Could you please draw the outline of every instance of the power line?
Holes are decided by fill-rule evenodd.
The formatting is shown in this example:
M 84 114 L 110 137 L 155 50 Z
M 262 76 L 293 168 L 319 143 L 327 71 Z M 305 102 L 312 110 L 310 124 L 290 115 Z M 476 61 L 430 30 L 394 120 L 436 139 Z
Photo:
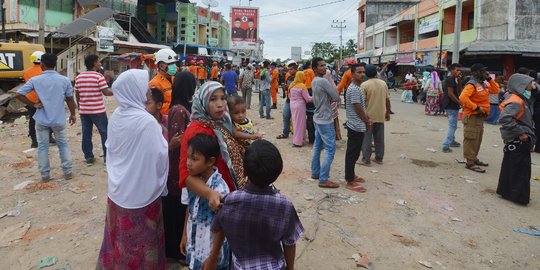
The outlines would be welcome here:
M 316 5 L 310 6 L 305 7 L 291 10 L 274 13 L 263 15 L 259 16 L 262 18 L 262 17 L 266 17 L 278 15 L 295 12 L 298 11 L 310 9 L 318 7 L 324 6 L 341 2 L 346 1 L 344 0 L 336 0 L 338 1 L 334 1 Z
M 337 20 L 333 20 L 333 25 L 330 27 L 341 30 L 340 31 L 340 60 L 342 60 L 343 44 L 342 45 L 343 37 L 343 29 L 346 28 L 346 24 L 345 27 L 343 24 L 347 21 L 345 20 L 341 20 L 343 21 Z

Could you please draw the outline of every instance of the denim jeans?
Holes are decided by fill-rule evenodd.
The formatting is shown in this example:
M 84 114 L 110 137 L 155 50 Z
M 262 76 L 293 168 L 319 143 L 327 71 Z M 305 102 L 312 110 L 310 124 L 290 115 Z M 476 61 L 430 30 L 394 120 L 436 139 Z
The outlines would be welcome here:
M 264 111 L 263 109 L 265 105 L 266 107 L 266 118 L 270 119 L 271 103 L 270 89 L 264 89 L 259 92 L 259 109 L 260 117 L 263 118 L 264 116 Z
M 333 161 L 336 148 L 336 136 L 334 127 L 333 123 L 329 124 L 323 124 L 323 125 L 315 123 L 315 139 L 313 147 L 313 155 L 312 162 L 311 166 L 312 176 L 319 177 L 319 183 L 325 183 L 329 180 L 329 176 L 331 165 Z M 324 160 L 321 167 L 320 156 L 321 152 L 324 148 L 325 154 Z
M 291 117 L 291 115 L 290 102 L 285 102 L 283 109 L 283 130 L 282 134 L 288 137 L 290 133 Z
M 499 105 L 497 104 L 490 104 L 490 113 L 486 120 L 487 123 L 496 125 L 498 122 L 500 114 L 499 107 Z
M 451 143 L 452 144 L 455 140 L 455 133 L 457 129 L 458 115 L 459 110 L 453 109 L 446 109 L 446 110 L 448 117 L 448 132 L 445 140 L 443 144 L 443 148 L 449 148 Z
M 108 121 L 106 113 L 101 113 L 97 114 L 82 114 L 80 115 L 82 130 L 82 150 L 84 154 L 84 158 L 87 160 L 94 158 L 93 149 L 92 137 L 93 125 L 95 124 L 100 134 L 104 158 L 106 160 L 106 150 L 105 143 L 107 139 L 107 131 Z
M 56 139 L 57 146 L 59 150 L 63 173 L 64 175 L 68 175 L 72 174 L 72 165 L 69 145 L 68 144 L 67 131 L 67 127 L 65 126 L 50 127 L 42 125 L 36 122 L 36 132 L 38 144 L 38 165 L 42 178 L 48 178 L 50 175 L 50 163 L 48 153 L 49 155 L 49 128 L 52 129 Z

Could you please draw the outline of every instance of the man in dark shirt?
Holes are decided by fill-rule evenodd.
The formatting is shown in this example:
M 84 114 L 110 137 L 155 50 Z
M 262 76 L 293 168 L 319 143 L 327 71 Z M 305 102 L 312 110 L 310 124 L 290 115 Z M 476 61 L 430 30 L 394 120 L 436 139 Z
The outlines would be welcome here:
M 458 115 L 461 104 L 458 97 L 459 97 L 461 90 L 461 67 L 458 63 L 454 63 L 448 68 L 451 74 L 447 77 L 445 81 L 444 92 L 444 98 L 442 104 L 443 107 L 447 113 L 448 117 L 448 132 L 445 140 L 443 144 L 443 149 L 442 149 L 444 153 L 451 153 L 452 151 L 449 147 L 458 147 L 462 145 L 455 141 L 455 132 L 457 128 Z
M 234 26 L 232 29 L 232 38 L 235 39 L 245 39 L 246 37 L 246 30 L 240 27 L 242 22 L 240 18 L 236 18 L 234 22 Z

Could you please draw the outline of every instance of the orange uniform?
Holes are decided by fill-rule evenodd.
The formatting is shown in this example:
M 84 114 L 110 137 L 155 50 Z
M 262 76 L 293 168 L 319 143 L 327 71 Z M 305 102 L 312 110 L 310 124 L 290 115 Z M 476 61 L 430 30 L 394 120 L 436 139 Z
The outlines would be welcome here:
M 23 72 L 23 78 L 25 82 L 27 82 L 33 77 L 43 74 L 43 72 L 40 65 L 38 64 L 34 64 L 33 66 L 27 69 Z M 30 100 L 31 102 L 36 103 L 40 100 L 39 99 L 35 90 L 32 90 L 31 92 L 26 95 L 26 98 Z
M 158 89 L 163 92 L 164 96 L 164 103 L 160 111 L 163 114 L 168 115 L 169 109 L 171 103 L 172 97 L 172 83 L 175 77 L 171 76 L 170 75 L 170 79 L 171 80 L 167 79 L 168 73 L 167 76 L 163 75 L 166 74 L 166 73 L 159 71 L 156 75 L 149 83 L 149 87 L 154 87 Z
M 204 80 L 206 80 L 208 77 L 206 69 L 204 66 L 199 66 L 197 69 L 197 79 Z
M 272 75 L 271 88 L 272 103 L 275 104 L 277 104 L 277 92 L 279 85 L 279 72 L 277 68 L 274 68 L 271 74 Z
M 198 67 L 194 65 L 192 65 L 188 67 L 187 70 L 193 74 L 193 75 L 197 76 L 197 71 Z
M 311 88 L 311 83 L 315 77 L 315 72 L 312 71 L 314 70 L 310 68 L 306 68 L 305 70 L 304 68 L 304 76 L 306 79 L 306 86 L 307 88 Z
M 349 86 L 352 80 L 352 74 L 351 69 L 348 69 L 344 74 L 337 88 L 339 93 L 341 94 L 343 89 L 345 89 L 346 90 Z
M 460 102 L 463 104 L 463 111 L 464 115 L 469 115 L 480 114 L 477 110 L 478 106 L 482 108 L 486 115 L 489 115 L 490 111 L 489 94 L 498 94 L 500 90 L 499 85 L 493 79 L 488 81 L 490 86 L 486 86 L 481 83 L 476 82 L 473 86 L 471 78 L 471 82 L 466 85 L 459 97 Z
M 211 79 L 213 79 L 213 80 L 218 78 L 218 72 L 219 70 L 217 66 L 213 66 L 211 72 Z

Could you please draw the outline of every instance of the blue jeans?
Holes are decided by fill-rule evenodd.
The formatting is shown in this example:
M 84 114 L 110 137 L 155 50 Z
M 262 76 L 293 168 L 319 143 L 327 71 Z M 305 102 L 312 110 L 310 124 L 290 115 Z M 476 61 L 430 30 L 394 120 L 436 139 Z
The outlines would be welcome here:
M 487 123 L 496 125 L 498 122 L 500 114 L 499 108 L 499 105 L 495 104 L 490 104 L 490 113 L 486 120 Z
M 290 133 L 291 117 L 291 115 L 290 102 L 285 102 L 283 109 L 283 130 L 282 134 L 288 137 Z
M 49 129 L 52 129 L 56 139 L 56 143 L 59 150 L 63 173 L 64 175 L 68 175 L 72 174 L 72 165 L 70 153 L 70 149 L 68 144 L 67 131 L 67 127 L 65 126 L 50 127 L 42 125 L 36 122 L 36 133 L 38 145 L 38 165 L 42 178 L 48 178 L 50 175 L 50 163 L 48 153 L 49 155 Z
M 457 129 L 458 115 L 459 110 L 453 109 L 446 109 L 446 110 L 448 117 L 448 132 L 445 140 L 443 144 L 443 148 L 449 148 L 451 143 L 452 144 L 455 140 L 455 133 Z
M 264 117 L 264 113 L 263 109 L 265 105 L 266 107 L 266 118 L 270 119 L 271 104 L 270 89 L 264 89 L 259 92 L 259 109 L 260 117 L 262 118 Z
M 87 160 L 94 158 L 93 150 L 92 137 L 93 125 L 95 124 L 100 134 L 104 158 L 106 160 L 106 150 L 105 143 L 107 139 L 107 131 L 108 121 L 106 113 L 101 113 L 97 114 L 82 114 L 80 115 L 82 130 L 82 150 L 84 154 L 84 158 Z
M 315 123 L 315 139 L 313 147 L 313 155 L 311 167 L 312 175 L 314 177 L 319 177 L 320 183 L 324 183 L 328 182 L 331 165 L 333 161 L 336 148 L 336 135 L 333 123 L 329 124 L 323 124 L 323 125 Z M 325 149 L 325 155 L 324 160 L 321 168 L 320 158 L 321 150 Z

